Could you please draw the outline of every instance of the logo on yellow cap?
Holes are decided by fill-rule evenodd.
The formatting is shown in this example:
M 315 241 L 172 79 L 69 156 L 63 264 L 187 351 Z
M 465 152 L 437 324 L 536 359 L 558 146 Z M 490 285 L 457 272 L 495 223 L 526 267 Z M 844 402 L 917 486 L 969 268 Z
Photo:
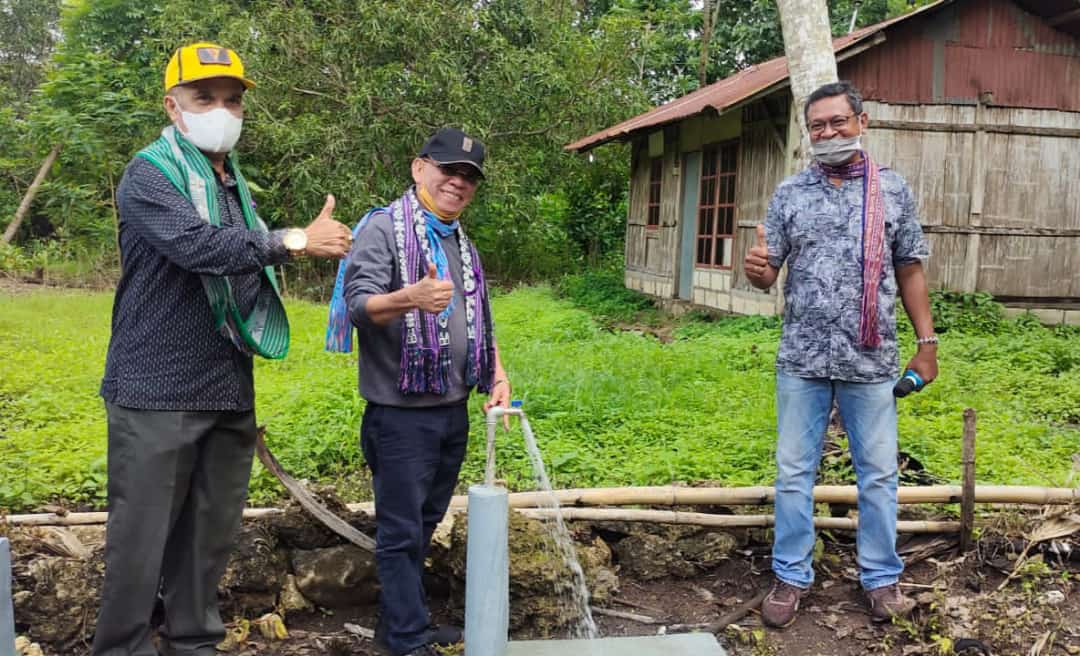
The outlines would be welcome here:
M 253 88 L 256 84 L 245 77 L 243 64 L 235 51 L 212 43 L 202 42 L 177 48 L 166 67 L 164 79 L 164 86 L 166 91 L 179 84 L 184 84 L 199 80 L 220 77 L 234 78 L 242 82 L 246 88 Z

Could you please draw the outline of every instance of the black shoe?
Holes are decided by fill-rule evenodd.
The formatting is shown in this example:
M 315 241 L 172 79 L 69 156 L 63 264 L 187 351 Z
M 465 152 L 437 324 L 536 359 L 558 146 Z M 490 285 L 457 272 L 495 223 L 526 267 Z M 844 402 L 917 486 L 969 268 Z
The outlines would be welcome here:
M 433 624 L 428 627 L 431 632 L 429 643 L 440 647 L 448 647 L 459 643 L 463 641 L 463 633 L 461 628 L 451 625 L 437 625 Z
M 452 625 L 437 625 L 433 624 L 428 627 L 430 634 L 428 645 L 433 645 L 439 647 L 448 647 L 459 643 L 463 641 L 463 633 L 461 629 Z M 386 642 L 386 628 L 380 619 L 375 626 L 373 642 L 374 641 L 376 647 L 387 653 L 391 653 Z
M 408 652 L 401 656 L 441 656 L 440 652 L 435 647 L 432 643 L 427 643 Z

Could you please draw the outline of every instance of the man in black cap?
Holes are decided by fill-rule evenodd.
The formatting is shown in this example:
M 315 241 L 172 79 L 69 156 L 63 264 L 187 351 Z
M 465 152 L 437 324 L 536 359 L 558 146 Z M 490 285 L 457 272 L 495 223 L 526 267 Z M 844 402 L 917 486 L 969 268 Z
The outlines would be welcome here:
M 344 273 L 343 292 L 348 318 L 358 331 L 360 392 L 367 402 L 361 426 L 361 447 L 372 472 L 376 507 L 376 564 L 382 588 L 376 642 L 393 655 L 435 656 L 435 646 L 460 641 L 460 629 L 431 625 L 422 579 L 425 557 L 433 531 L 448 507 L 465 453 L 469 430 L 467 401 L 472 388 L 491 395 L 483 407 L 509 406 L 510 386 L 496 348 L 487 291 L 479 256 L 459 224 L 459 216 L 472 200 L 483 175 L 484 145 L 458 129 L 444 128 L 431 137 L 411 164 L 414 185 L 387 207 L 372 209 L 358 227 Z M 349 335 L 349 325 L 336 334 Z

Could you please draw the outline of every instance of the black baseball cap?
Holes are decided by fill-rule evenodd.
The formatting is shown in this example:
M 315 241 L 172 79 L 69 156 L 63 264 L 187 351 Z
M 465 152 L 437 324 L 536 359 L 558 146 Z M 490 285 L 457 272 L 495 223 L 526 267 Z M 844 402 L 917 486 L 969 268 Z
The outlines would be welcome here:
M 485 147 L 483 143 L 469 136 L 459 129 L 447 127 L 439 130 L 426 141 L 419 154 L 421 158 L 428 158 L 439 164 L 455 164 L 462 163 L 471 165 L 477 169 L 483 178 L 483 164 L 485 157 Z

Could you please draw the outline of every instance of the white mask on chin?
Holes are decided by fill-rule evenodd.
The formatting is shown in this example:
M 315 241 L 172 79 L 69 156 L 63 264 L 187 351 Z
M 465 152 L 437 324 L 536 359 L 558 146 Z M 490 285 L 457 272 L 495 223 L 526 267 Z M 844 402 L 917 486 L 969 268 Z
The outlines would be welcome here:
M 228 153 L 233 149 L 241 134 L 244 119 L 235 117 L 228 109 L 218 108 L 202 113 L 194 113 L 183 110 L 177 102 L 184 125 L 188 129 L 182 132 L 187 139 L 200 150 L 207 153 L 222 154 Z

